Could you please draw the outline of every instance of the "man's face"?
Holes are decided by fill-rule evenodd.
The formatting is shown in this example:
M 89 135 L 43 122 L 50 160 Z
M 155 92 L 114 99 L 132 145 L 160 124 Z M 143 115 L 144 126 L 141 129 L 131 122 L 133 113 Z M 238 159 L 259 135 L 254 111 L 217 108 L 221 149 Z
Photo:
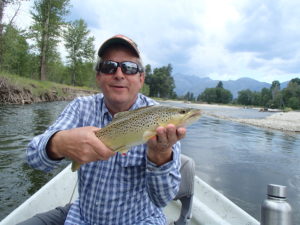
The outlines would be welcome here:
M 123 111 L 129 109 L 134 103 L 136 99 L 137 95 L 139 91 L 143 85 L 144 81 L 144 74 L 139 73 L 132 75 L 127 75 L 123 73 L 119 66 L 114 74 L 107 74 L 99 72 L 96 78 L 97 82 L 101 89 L 105 97 L 106 106 L 114 111 L 117 111 L 113 109 L 118 109 Z M 110 60 L 118 62 L 130 61 L 138 63 L 138 58 L 127 49 L 125 48 L 119 48 L 117 49 L 109 49 L 102 58 L 105 60 Z

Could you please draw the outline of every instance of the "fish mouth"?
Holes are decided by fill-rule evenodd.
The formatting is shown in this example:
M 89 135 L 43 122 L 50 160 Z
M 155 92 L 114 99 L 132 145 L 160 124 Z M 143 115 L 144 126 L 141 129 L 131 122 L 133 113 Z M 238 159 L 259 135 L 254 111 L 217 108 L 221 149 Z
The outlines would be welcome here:
M 185 124 L 188 125 L 196 121 L 200 118 L 201 114 L 201 110 L 197 109 L 192 109 L 188 114 L 186 118 Z
M 197 109 L 193 109 L 195 110 L 192 110 L 190 115 L 189 118 L 201 117 L 199 116 L 201 116 L 201 111 Z

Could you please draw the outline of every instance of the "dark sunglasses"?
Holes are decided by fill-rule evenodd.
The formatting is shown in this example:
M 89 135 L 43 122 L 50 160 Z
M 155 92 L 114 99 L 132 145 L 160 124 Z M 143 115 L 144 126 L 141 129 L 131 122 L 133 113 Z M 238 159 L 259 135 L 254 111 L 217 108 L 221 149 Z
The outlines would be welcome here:
M 107 60 L 102 62 L 101 62 L 98 67 L 98 71 L 102 72 L 100 73 L 110 74 L 114 74 L 116 71 L 118 67 L 120 67 L 123 73 L 127 75 L 133 75 L 139 72 L 143 72 L 143 68 L 141 66 L 136 63 L 129 61 L 120 62 L 116 62 L 111 60 Z

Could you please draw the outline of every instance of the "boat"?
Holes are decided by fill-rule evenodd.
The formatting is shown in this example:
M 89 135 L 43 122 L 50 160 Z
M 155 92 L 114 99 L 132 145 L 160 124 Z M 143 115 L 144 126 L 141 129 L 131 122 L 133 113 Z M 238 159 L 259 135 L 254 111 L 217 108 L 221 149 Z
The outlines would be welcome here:
M 185 191 L 179 191 L 183 196 L 176 197 L 174 201 L 172 201 L 164 208 L 164 212 L 168 220 L 168 224 L 174 224 L 179 225 L 183 224 L 196 225 L 259 225 L 260 223 L 254 218 L 223 195 L 197 176 L 189 176 L 193 186 L 187 192 L 192 195 L 185 195 Z M 38 213 L 47 211 L 74 201 L 78 197 L 77 186 L 77 173 L 71 172 L 71 165 L 68 165 L 67 167 L 47 183 L 39 190 L 1 221 L 0 225 L 11 225 L 16 224 L 29 218 Z M 182 185 L 187 187 L 189 185 Z M 183 169 L 184 164 L 182 164 Z

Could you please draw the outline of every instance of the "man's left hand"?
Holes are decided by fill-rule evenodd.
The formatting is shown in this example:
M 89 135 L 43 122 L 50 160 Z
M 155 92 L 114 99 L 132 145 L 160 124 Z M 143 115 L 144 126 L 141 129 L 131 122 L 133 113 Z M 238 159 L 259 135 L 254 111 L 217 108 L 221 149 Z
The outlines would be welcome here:
M 156 131 L 157 135 L 149 140 L 147 143 L 148 144 L 148 148 L 147 155 L 149 160 L 159 166 L 164 164 L 169 161 L 172 160 L 172 147 L 176 142 L 185 137 L 186 133 L 186 129 L 182 127 L 176 128 L 174 124 L 169 124 L 166 128 L 164 127 L 158 127 Z

